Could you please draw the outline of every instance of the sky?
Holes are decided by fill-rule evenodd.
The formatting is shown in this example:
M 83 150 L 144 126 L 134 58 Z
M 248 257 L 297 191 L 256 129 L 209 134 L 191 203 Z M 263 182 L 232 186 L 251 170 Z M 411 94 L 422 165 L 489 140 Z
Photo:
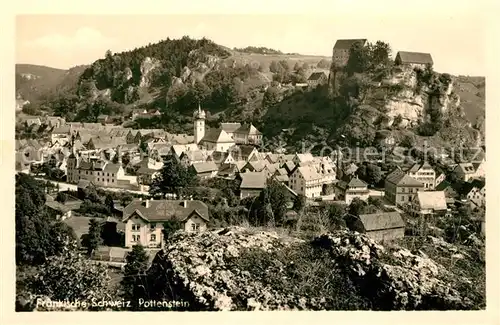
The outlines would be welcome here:
M 186 35 L 196 38 L 205 37 L 227 47 L 264 46 L 287 52 L 296 52 L 304 54 L 331 56 L 333 45 L 338 38 L 366 38 L 372 42 L 381 40 L 389 43 L 395 54 L 399 50 L 431 53 L 435 64 L 435 70 L 454 74 L 475 75 L 486 75 L 485 50 L 486 26 L 479 6 L 460 5 L 446 11 L 426 10 L 421 7 L 401 7 L 400 11 L 366 10 L 361 14 L 346 5 L 330 14 L 291 14 L 287 15 L 263 14 L 146 15 L 17 15 L 16 20 L 16 62 L 34 64 L 66 69 L 81 64 L 89 64 L 102 57 L 108 49 L 115 53 L 156 42 L 168 38 L 178 38 Z

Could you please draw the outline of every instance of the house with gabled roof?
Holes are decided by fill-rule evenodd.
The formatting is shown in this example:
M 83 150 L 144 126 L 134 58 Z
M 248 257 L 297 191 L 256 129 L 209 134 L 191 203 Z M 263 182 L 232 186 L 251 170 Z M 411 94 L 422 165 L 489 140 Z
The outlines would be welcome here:
M 471 181 L 464 183 L 460 189 L 460 196 L 464 198 L 473 203 L 473 206 L 484 207 L 486 203 L 485 190 L 486 190 L 485 181 L 484 179 L 472 179 Z
M 247 172 L 243 173 L 238 173 L 237 178 L 241 180 L 240 187 L 239 186 L 240 192 L 240 198 L 242 199 L 246 197 L 258 196 L 263 189 L 267 187 L 267 176 L 265 172 Z
M 402 205 L 410 203 L 416 196 L 419 191 L 423 190 L 424 186 L 421 182 L 411 177 L 404 172 L 399 168 L 397 168 L 387 176 L 385 182 L 385 192 L 384 196 L 390 202 L 397 205 Z
M 332 60 L 334 65 L 339 68 L 346 66 L 349 59 L 350 54 L 350 50 L 353 45 L 358 44 L 364 47 L 368 39 L 338 39 L 335 44 L 333 48 Z
M 417 67 L 423 69 L 428 65 L 433 65 L 433 61 L 432 57 L 430 53 L 412 52 L 403 51 L 399 51 L 395 58 L 395 64 L 402 66 L 408 66 L 412 68 L 416 68 Z
M 467 162 L 465 163 L 460 163 L 454 168 L 453 172 L 456 174 L 457 178 L 465 182 L 467 182 L 472 179 L 476 177 L 476 169 L 473 164 L 474 163 Z
M 368 184 L 361 180 L 356 176 L 351 177 L 349 181 L 339 180 L 335 185 L 335 199 L 344 201 L 348 206 L 354 198 L 358 198 L 364 201 L 368 199 L 369 195 Z
M 234 131 L 234 140 L 236 143 L 243 144 L 248 144 L 259 145 L 262 141 L 262 133 L 251 123 L 247 124 L 246 122 L 245 124 L 241 125 L 238 129 Z
M 233 164 L 235 163 L 235 159 L 234 159 L 232 154 L 230 151 L 224 152 L 217 151 L 213 151 L 207 158 L 207 161 L 211 161 L 220 166 L 221 165 Z
M 324 72 L 320 71 L 322 72 L 314 72 L 308 77 L 307 82 L 308 86 L 311 87 L 317 87 L 315 86 L 326 84 L 328 80 L 328 76 Z
M 230 123 L 221 123 L 221 127 L 220 128 L 225 131 L 228 135 L 234 139 L 234 133 L 241 127 L 241 123 L 236 123 L 232 122 Z
M 206 161 L 204 162 L 200 162 L 194 163 L 190 166 L 194 171 L 198 177 L 202 179 L 211 178 L 216 176 L 219 169 L 219 167 L 212 161 Z
M 180 158 L 180 162 L 186 166 L 189 166 L 196 163 L 201 163 L 206 162 L 209 156 L 209 152 L 208 152 L 204 150 L 196 150 L 192 151 L 185 151 L 181 154 Z
M 419 181 L 424 184 L 424 190 L 434 190 L 436 182 L 436 172 L 428 162 L 424 161 L 423 163 L 416 163 L 407 170 L 407 174 L 411 177 Z
M 445 194 L 443 191 L 419 191 L 414 199 L 411 204 L 411 209 L 414 216 L 420 216 L 440 214 L 445 215 L 448 210 Z
M 210 129 L 205 133 L 203 138 L 200 140 L 199 145 L 207 150 L 212 151 L 228 151 L 231 147 L 235 145 L 235 140 L 230 136 L 222 129 Z
M 381 242 L 392 240 L 404 237 L 405 229 L 405 223 L 401 216 L 398 212 L 395 211 L 391 212 L 387 212 L 367 214 L 362 214 L 358 216 L 348 215 L 346 218 L 346 226 L 353 231 L 365 234 L 373 240 Z
M 289 176 L 289 185 L 296 193 L 301 194 L 308 198 L 315 198 L 320 197 L 323 189 L 323 176 L 320 172 L 316 166 L 308 165 L 306 166 L 299 166 L 295 168 L 293 172 Z
M 143 247 L 156 248 L 162 248 L 164 241 L 162 231 L 164 222 L 175 221 L 182 223 L 182 229 L 187 232 L 200 232 L 206 230 L 209 220 L 208 206 L 201 201 L 195 200 L 134 200 L 123 209 L 123 215 L 122 222 L 125 223 L 125 247 L 131 247 L 140 243 Z
M 435 187 L 436 192 L 437 191 L 442 191 L 445 193 L 445 197 L 448 199 L 456 199 L 459 197 L 460 193 L 460 187 L 447 181 L 448 180 L 444 180 Z
M 236 161 L 257 161 L 259 160 L 257 148 L 251 145 L 243 144 L 238 144 L 236 145 L 230 149 L 232 156 L 235 160 Z

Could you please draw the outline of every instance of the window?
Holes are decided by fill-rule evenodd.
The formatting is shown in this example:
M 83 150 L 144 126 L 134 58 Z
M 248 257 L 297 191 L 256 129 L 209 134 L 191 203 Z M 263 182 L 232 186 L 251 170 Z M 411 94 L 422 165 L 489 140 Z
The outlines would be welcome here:
M 150 241 L 155 242 L 156 240 L 156 234 L 151 234 L 151 238 Z
M 197 223 L 193 223 L 192 225 L 191 223 L 191 227 L 192 231 L 198 231 L 200 227 L 201 226 Z
M 110 175 L 108 172 L 107 174 L 108 178 Z
M 153 223 L 151 224 L 150 225 L 150 230 L 153 231 L 156 229 L 156 225 L 157 224 Z
M 136 241 L 139 242 L 140 240 L 140 235 L 136 235 Z
M 112 179 L 112 182 L 114 182 L 114 179 Z
M 401 196 L 401 201 L 404 202 L 405 200 L 405 196 L 403 196 L 405 195 Z
M 132 224 L 132 231 L 139 231 L 140 229 L 140 225 L 138 224 Z
M 405 192 L 405 188 L 402 188 L 401 191 L 403 194 Z

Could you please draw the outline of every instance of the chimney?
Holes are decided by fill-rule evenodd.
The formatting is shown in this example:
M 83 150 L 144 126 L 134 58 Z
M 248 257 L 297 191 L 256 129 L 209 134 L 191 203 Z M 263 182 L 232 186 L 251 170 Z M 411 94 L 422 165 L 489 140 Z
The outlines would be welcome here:
M 187 200 L 183 200 L 182 205 L 184 208 L 187 208 Z
M 150 206 L 150 199 L 146 199 L 145 202 L 145 208 L 149 208 Z

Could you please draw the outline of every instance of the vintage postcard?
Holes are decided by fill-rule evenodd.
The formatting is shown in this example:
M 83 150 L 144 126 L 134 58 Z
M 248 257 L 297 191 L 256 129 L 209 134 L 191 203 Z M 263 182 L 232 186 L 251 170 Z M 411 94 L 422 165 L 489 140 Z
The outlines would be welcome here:
M 303 15 L 182 14 L 92 15 L 18 14 L 15 18 L 15 114 L 14 142 L 15 158 L 15 228 L 15 312 L 18 317 L 34 312 L 91 311 L 167 312 L 220 311 L 486 311 L 486 177 L 491 178 L 486 157 L 486 53 L 479 7 L 459 5 L 449 15 L 443 11 L 421 17 L 422 9 L 392 11 L 350 19 L 341 12 L 352 4 L 345 1 L 331 16 Z

